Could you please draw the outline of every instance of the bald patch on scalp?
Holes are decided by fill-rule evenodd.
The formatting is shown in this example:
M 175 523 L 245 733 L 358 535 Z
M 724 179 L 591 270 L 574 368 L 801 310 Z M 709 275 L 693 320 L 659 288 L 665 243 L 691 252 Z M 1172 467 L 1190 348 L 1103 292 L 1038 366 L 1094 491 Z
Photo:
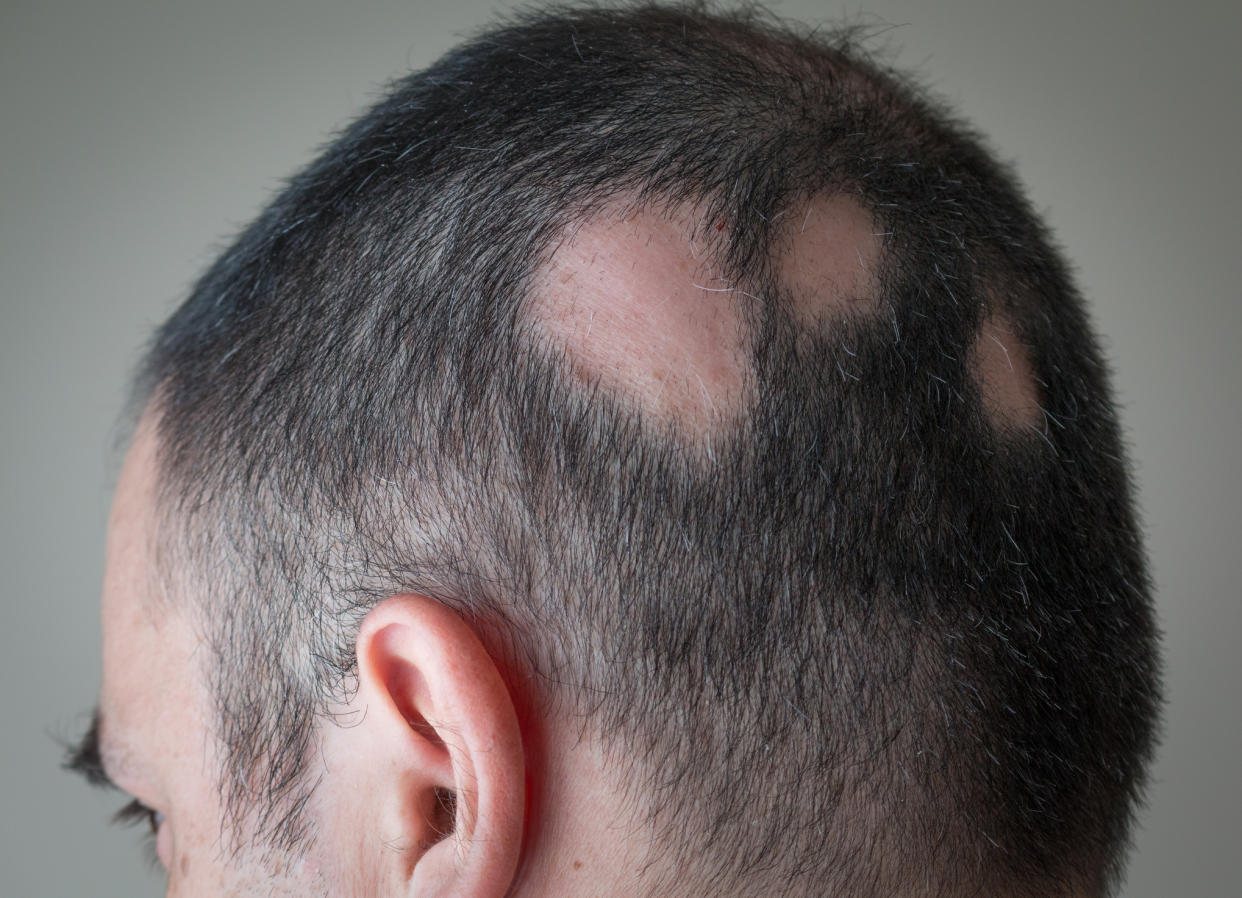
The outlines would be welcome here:
M 714 227 L 692 209 L 643 207 L 633 210 L 604 210 L 567 233 L 535 280 L 531 312 L 534 323 L 569 358 L 574 374 L 589 381 L 597 380 L 639 402 L 647 412 L 697 431 L 709 430 L 714 423 L 734 417 L 743 406 L 751 375 L 745 347 L 742 301 L 751 301 L 714 272 L 705 230 Z
M 774 253 L 774 263 L 778 276 L 792 301 L 794 314 L 809 324 L 820 323 L 851 311 L 873 311 L 879 294 L 877 274 L 882 250 L 881 238 L 872 216 L 858 201 L 844 194 L 817 195 L 784 215 Z
M 1027 347 L 1020 338 L 1009 316 L 1002 311 L 994 310 L 983 321 L 972 352 L 971 367 L 979 388 L 984 410 L 993 425 L 1026 428 L 1042 427 L 1043 418 L 1040 394 Z
M 705 220 L 695 208 L 647 206 L 604 210 L 567 233 L 533 283 L 531 315 L 536 325 L 568 358 L 576 376 L 607 385 L 640 402 L 645 411 L 702 432 L 740 412 L 753 377 L 746 350 L 747 304 L 758 301 L 719 276 L 713 265 L 716 250 L 726 237 L 722 225 Z M 852 197 L 834 194 L 813 197 L 789 209 L 776 224 L 771 263 L 797 317 L 810 327 L 854 309 L 875 309 L 881 241 L 871 214 Z

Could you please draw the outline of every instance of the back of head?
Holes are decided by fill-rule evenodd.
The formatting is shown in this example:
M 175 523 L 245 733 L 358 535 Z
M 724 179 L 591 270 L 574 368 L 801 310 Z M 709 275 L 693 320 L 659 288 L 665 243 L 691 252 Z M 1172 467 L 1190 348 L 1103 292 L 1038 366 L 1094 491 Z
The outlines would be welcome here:
M 970 131 L 839 33 L 804 34 L 755 14 L 638 6 L 534 13 L 487 32 L 400 83 L 289 185 L 204 277 L 154 342 L 137 395 L 159 410 L 166 570 L 202 607 L 216 640 L 213 672 L 235 811 L 253 814 L 262 837 L 291 846 L 304 836 L 305 765 L 319 712 L 350 682 L 356 626 L 369 607 L 395 591 L 425 593 L 461 610 L 515 675 L 532 679 L 541 712 L 604 744 L 635 818 L 662 848 L 647 874 L 663 893 L 892 895 L 1100 893 L 1114 881 L 1151 747 L 1158 680 L 1145 567 L 1105 373 L 1080 301 L 1055 250 L 1013 182 Z M 640 289 L 625 306 L 600 259 L 626 241 L 657 254 L 661 232 L 695 258 L 676 328 Z M 595 270 L 598 290 L 574 281 Z

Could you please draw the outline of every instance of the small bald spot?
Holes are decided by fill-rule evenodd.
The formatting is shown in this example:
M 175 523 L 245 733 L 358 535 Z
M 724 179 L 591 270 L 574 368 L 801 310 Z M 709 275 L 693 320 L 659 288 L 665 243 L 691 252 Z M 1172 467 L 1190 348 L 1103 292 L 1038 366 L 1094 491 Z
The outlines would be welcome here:
M 644 410 L 700 433 L 737 414 L 750 378 L 744 349 L 742 294 L 714 273 L 705 233 L 714 226 L 694 210 L 644 207 L 626 212 L 605 210 L 568 232 L 534 282 L 531 314 L 535 323 L 569 358 L 575 374 L 588 380 L 598 380 L 639 402 Z
M 1017 334 L 1010 318 L 1002 311 L 993 311 L 984 321 L 977 336 L 972 357 L 972 369 L 980 390 L 985 412 L 994 425 L 1024 428 L 1039 428 L 1043 421 L 1040 394 L 1028 350 Z
M 795 313 L 807 323 L 820 323 L 851 311 L 870 311 L 874 309 L 879 293 L 877 276 L 882 246 L 880 234 L 871 214 L 854 198 L 840 193 L 814 197 L 785 213 L 774 255 L 775 266 L 783 285 L 792 298 Z

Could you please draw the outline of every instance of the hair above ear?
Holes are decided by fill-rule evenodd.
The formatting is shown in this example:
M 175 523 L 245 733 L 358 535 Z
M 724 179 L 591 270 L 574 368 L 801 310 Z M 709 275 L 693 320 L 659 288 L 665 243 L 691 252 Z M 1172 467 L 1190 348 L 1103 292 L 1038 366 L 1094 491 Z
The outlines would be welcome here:
M 399 795 L 397 818 L 405 851 L 388 877 L 402 881 L 405 895 L 501 896 L 509 889 L 516 871 L 521 848 L 525 800 L 525 766 L 522 739 L 515 707 L 500 670 L 473 629 L 449 607 L 422 595 L 395 595 L 379 603 L 364 619 L 357 640 L 359 692 L 367 738 L 380 746 L 366 748 L 386 793 Z

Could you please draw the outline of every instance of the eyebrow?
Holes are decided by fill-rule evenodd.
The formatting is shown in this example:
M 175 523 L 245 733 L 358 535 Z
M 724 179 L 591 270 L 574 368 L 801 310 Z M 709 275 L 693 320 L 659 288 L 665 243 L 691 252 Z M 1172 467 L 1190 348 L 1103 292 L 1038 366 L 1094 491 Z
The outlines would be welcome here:
M 91 786 L 113 789 L 117 788 L 105 769 L 100 747 L 99 736 L 101 725 L 101 714 L 97 707 L 92 713 L 91 722 L 86 732 L 77 744 L 69 747 L 62 765 L 65 770 L 77 773 L 84 777 Z

